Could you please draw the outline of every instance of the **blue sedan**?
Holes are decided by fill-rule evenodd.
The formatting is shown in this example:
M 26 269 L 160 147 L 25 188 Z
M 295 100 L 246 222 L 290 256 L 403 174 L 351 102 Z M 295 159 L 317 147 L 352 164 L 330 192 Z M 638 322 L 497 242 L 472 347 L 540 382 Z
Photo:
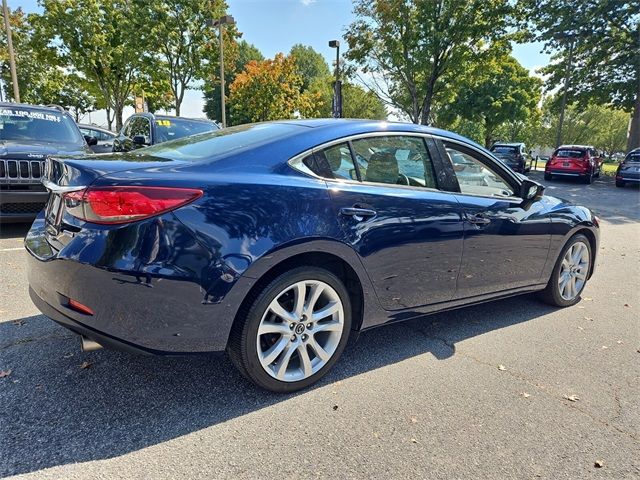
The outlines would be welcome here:
M 308 120 L 244 125 L 189 137 L 124 154 L 48 159 L 44 183 L 51 193 L 47 207 L 35 221 L 25 241 L 29 256 L 30 297 L 45 315 L 82 336 L 84 349 L 107 347 L 150 354 L 173 354 L 226 351 L 239 370 L 256 384 L 271 391 L 288 392 L 307 387 L 323 376 L 340 357 L 350 335 L 395 321 L 529 292 L 537 292 L 541 299 L 560 308 L 575 305 L 593 272 L 599 237 L 598 219 L 587 209 L 544 194 L 544 186 L 516 174 L 477 144 L 451 132 L 415 125 L 374 121 Z

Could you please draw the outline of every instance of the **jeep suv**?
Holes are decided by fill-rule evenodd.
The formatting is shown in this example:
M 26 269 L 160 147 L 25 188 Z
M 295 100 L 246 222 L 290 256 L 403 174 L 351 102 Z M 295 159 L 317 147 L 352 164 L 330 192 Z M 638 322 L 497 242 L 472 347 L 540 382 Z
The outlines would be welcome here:
M 32 221 L 39 212 L 43 209 L 48 198 L 48 193 L 41 182 L 46 157 L 50 155 L 83 154 L 92 153 L 72 117 L 61 109 L 3 102 L 0 106 L 0 222 L 13 222 Z
M 209 132 L 220 128 L 213 122 L 208 120 L 200 120 L 169 116 L 162 116 L 149 113 L 137 113 L 128 118 L 120 133 L 113 141 L 113 152 L 119 152 L 128 151 L 139 148 L 200 133 Z

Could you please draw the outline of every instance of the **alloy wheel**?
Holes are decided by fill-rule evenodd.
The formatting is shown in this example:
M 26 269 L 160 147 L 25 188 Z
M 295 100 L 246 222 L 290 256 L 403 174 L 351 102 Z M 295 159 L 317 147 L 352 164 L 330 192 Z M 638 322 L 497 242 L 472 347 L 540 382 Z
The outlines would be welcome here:
M 558 285 L 560 296 L 565 300 L 570 301 L 576 298 L 582 290 L 585 284 L 588 273 L 590 261 L 589 249 L 584 242 L 578 241 L 571 246 L 566 252 L 563 258 L 558 278 Z
M 332 357 L 338 347 L 343 334 L 345 314 L 343 304 L 336 290 L 326 283 L 318 280 L 303 280 L 295 283 L 283 289 L 271 302 L 262 316 L 257 333 L 257 353 L 261 366 L 272 377 L 283 382 L 296 382 L 309 377 L 323 368 Z

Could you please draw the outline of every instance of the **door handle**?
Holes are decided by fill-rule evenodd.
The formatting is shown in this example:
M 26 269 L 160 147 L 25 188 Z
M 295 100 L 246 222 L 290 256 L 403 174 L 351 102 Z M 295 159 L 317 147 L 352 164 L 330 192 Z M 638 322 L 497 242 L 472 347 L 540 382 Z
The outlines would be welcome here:
M 369 209 L 354 207 L 345 207 L 340 209 L 340 214 L 344 216 L 349 216 L 353 217 L 356 221 L 360 221 L 364 220 L 364 218 L 368 217 L 372 217 L 376 215 L 376 211 Z
M 477 214 L 475 215 L 467 215 L 466 217 L 468 222 L 475 225 L 482 226 L 487 225 L 491 223 L 491 219 L 487 217 L 482 214 Z

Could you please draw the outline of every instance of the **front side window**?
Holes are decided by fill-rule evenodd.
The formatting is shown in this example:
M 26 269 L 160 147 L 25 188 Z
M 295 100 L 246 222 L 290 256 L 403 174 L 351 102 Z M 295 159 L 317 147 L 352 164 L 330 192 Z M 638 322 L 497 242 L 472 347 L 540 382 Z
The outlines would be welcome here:
M 150 140 L 151 135 L 151 131 L 150 122 L 146 118 L 142 117 L 137 117 L 131 120 L 130 128 L 131 126 L 130 137 L 132 138 L 136 136 L 143 136 L 146 140 Z
M 164 142 L 202 133 L 214 131 L 220 128 L 212 122 L 191 120 L 175 117 L 177 118 L 160 118 L 155 121 L 156 125 L 157 143 Z
M 505 179 L 493 169 L 474 156 L 466 152 L 459 149 L 452 144 L 445 144 L 446 150 L 450 159 L 462 193 L 475 195 L 503 197 L 514 196 L 514 189 L 510 186 L 509 182 Z
M 359 164 L 362 181 L 369 182 L 432 188 L 436 188 L 434 168 L 422 137 L 404 136 L 377 136 L 354 140 L 352 144 Z

